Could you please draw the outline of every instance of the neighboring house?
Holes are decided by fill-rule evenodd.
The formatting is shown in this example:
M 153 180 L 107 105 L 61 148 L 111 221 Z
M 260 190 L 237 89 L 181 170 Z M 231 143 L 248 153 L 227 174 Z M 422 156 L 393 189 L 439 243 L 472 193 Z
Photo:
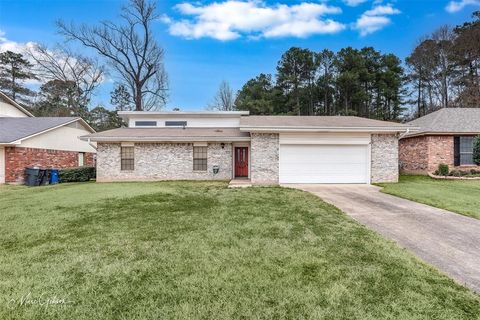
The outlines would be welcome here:
M 197 179 L 228 180 L 236 178 L 250 179 L 252 184 L 307 183 L 351 183 L 396 182 L 398 178 L 398 135 L 407 131 L 407 125 L 355 117 L 285 116 L 250 116 L 245 111 L 229 112 L 118 112 L 130 126 L 84 136 L 83 140 L 97 143 L 97 181 L 159 180 Z
M 7 96 L 0 92 L 0 183 L 8 182 L 13 183 L 23 181 L 25 168 L 34 166 L 52 168 L 63 168 L 94 164 L 94 158 L 95 148 L 87 142 L 81 140 L 77 137 L 96 132 L 80 118 L 76 117 L 35 117 L 30 113 Z
M 408 134 L 401 138 L 399 145 L 399 156 L 401 168 L 405 173 L 432 173 L 437 170 L 439 164 L 447 164 L 452 169 L 468 170 L 480 168 L 473 163 L 473 143 L 476 136 L 480 135 L 480 108 L 444 108 L 417 119 L 408 123 L 413 126 L 418 127 L 420 130 Z

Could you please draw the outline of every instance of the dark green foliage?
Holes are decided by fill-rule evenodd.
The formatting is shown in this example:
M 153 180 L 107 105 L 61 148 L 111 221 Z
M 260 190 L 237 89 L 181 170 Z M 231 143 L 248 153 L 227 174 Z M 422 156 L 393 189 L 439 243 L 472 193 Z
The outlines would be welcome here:
M 85 182 L 95 178 L 96 176 L 96 171 L 95 167 L 83 166 L 85 167 L 69 168 L 61 169 L 59 172 L 59 179 L 60 183 L 73 182 Z
M 111 92 L 111 98 L 110 103 L 114 106 L 117 111 L 125 111 L 132 110 L 133 108 L 132 97 L 130 93 L 126 87 L 124 85 L 120 84 L 115 87 L 114 91 Z
M 118 116 L 117 111 L 112 111 L 108 110 L 102 106 L 98 106 L 89 112 L 88 116 L 85 120 L 91 125 L 93 129 L 99 132 L 112 129 L 121 127 L 125 125 L 122 119 Z
M 439 164 L 438 169 L 439 175 L 446 176 L 449 174 L 449 166 L 446 164 Z
M 398 120 L 403 110 L 403 86 L 404 72 L 399 58 L 392 54 L 383 54 L 369 47 L 359 50 L 349 47 L 343 49 L 336 53 L 326 49 L 318 53 L 302 48 L 292 47 L 283 54 L 277 66 L 276 83 L 274 83 L 269 75 L 260 74 L 257 78 L 249 80 L 238 93 L 236 107 L 240 110 L 249 110 L 253 114 L 283 114 L 306 115 L 355 115 L 386 120 Z
M 476 165 L 480 165 L 480 135 L 474 140 L 473 151 L 473 160 Z
M 19 53 L 15 53 L 11 51 L 6 51 L 1 53 L 0 54 L 0 90 L 10 96 L 13 100 L 17 100 L 19 102 L 27 103 L 30 97 L 34 95 L 34 92 L 24 85 L 24 81 L 32 79 L 37 79 L 36 75 L 32 71 L 33 65 Z

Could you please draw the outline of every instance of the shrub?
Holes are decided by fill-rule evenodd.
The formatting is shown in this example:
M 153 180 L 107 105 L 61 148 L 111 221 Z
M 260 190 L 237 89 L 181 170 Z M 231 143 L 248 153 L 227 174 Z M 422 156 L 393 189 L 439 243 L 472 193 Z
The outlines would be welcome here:
M 450 176 L 459 177 L 460 177 L 464 175 L 464 172 L 457 170 L 453 170 L 450 172 Z
M 91 180 L 89 179 L 94 179 L 96 176 L 96 172 L 95 167 L 91 167 L 85 166 L 83 167 L 69 168 L 61 169 L 59 172 L 59 181 L 60 183 L 69 182 L 83 182 Z
M 449 166 L 446 164 L 439 164 L 438 169 L 439 175 L 446 176 L 448 176 L 449 172 Z
M 476 165 L 480 165 L 480 134 L 479 137 L 478 135 L 474 141 L 473 152 L 473 160 Z

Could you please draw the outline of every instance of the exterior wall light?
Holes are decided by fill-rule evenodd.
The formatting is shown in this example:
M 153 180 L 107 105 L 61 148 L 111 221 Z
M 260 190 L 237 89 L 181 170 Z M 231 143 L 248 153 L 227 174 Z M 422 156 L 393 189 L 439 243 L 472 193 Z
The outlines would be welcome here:
M 218 174 L 219 170 L 219 165 L 214 165 L 213 168 L 213 172 L 214 174 Z
M 221 143 L 221 148 L 224 149 L 225 147 L 225 143 Z

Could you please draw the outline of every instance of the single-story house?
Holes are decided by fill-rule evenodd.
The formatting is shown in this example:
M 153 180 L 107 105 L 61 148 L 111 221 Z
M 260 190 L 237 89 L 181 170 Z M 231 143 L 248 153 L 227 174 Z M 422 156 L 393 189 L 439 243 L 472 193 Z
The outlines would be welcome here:
M 125 127 L 92 134 L 81 137 L 85 141 L 97 143 L 97 181 L 204 179 L 216 180 L 249 179 L 252 184 L 307 183 L 353 183 L 394 182 L 398 181 L 398 136 L 408 130 L 408 125 L 356 117 L 338 116 L 251 116 L 245 111 L 221 112 L 147 112 L 126 111 L 118 113 L 129 125 Z
M 399 144 L 399 159 L 402 171 L 406 173 L 412 173 L 421 174 L 432 173 L 438 169 L 439 164 L 445 164 L 449 165 L 450 169 L 467 170 L 474 169 L 480 169 L 480 167 L 475 165 L 473 161 L 473 143 L 476 136 L 480 135 L 480 108 L 444 108 L 407 123 L 420 129 L 419 130 L 410 132 L 401 138 Z
M 79 139 L 80 136 L 96 132 L 80 117 L 35 117 L 29 112 L 6 95 L 0 92 L 0 183 L 19 183 L 23 181 L 25 167 L 62 168 L 94 164 L 95 146 Z

